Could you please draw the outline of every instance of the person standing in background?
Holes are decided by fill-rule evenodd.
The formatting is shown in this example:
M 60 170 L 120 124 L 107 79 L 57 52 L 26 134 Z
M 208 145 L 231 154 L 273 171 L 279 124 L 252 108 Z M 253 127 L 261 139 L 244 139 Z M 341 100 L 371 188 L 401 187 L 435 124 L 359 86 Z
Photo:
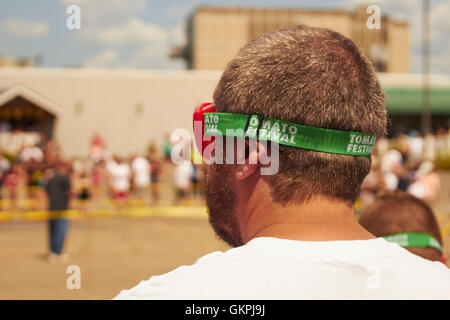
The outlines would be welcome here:
M 169 136 L 167 133 L 164 138 L 163 147 L 164 160 L 166 161 L 170 161 L 171 159 L 172 144 L 169 138 Z
M 431 261 L 439 261 L 446 264 L 447 259 L 442 249 L 443 243 L 438 222 L 431 207 L 424 201 L 410 194 L 400 191 L 390 191 L 379 194 L 375 200 L 360 217 L 359 222 L 364 228 L 372 234 L 378 237 L 383 237 L 387 241 L 396 243 L 416 255 Z
M 414 167 L 416 168 L 423 160 L 425 144 L 423 136 L 421 136 L 421 133 L 417 130 L 413 130 L 409 133 L 408 138 L 408 139 L 410 150 L 410 155 L 411 161 Z
M 174 175 L 175 193 L 174 205 L 179 205 L 185 199 L 187 194 L 191 187 L 193 174 L 193 167 L 191 162 L 187 160 L 183 160 L 180 164 L 177 164 L 174 171 Z
M 49 207 L 50 215 L 49 213 L 48 228 L 50 253 L 48 258 L 49 262 L 55 263 L 60 262 L 62 263 L 67 261 L 69 257 L 65 254 L 62 254 L 64 242 L 66 237 L 69 222 L 65 216 L 65 212 L 68 208 L 71 192 L 71 184 L 69 176 L 67 163 L 59 163 L 56 170 L 52 176 L 46 183 L 45 188 L 48 198 Z
M 11 167 L 11 165 L 9 161 L 6 157 L 5 158 L 3 154 L 0 150 L 0 201 L 2 198 L 2 189 L 3 181 L 5 178 Z M 0 204 L 0 208 L 2 207 Z
M 150 164 L 151 191 L 152 199 L 153 204 L 158 205 L 160 197 L 159 190 L 159 177 L 161 173 L 162 168 L 161 167 L 161 162 L 158 156 L 157 148 L 156 144 L 153 140 L 150 144 L 148 151 L 148 160 Z
M 4 186 L 8 192 L 7 191 L 9 202 L 10 202 L 8 208 L 14 211 L 19 210 L 18 201 L 19 193 L 19 189 L 23 175 L 23 170 L 20 164 L 16 163 L 12 165 L 11 171 L 6 175 L 3 182 Z
M 144 202 L 150 183 L 150 174 L 151 170 L 149 161 L 145 158 L 141 156 L 133 156 L 131 163 L 131 168 L 133 180 L 133 185 L 135 194 L 137 199 Z
M 415 179 L 408 189 L 407 192 L 424 201 L 430 204 L 438 200 L 439 198 L 441 186 L 440 179 L 439 175 L 436 173 L 434 164 L 430 161 L 424 161 L 419 167 L 415 174 Z
M 81 170 L 74 172 L 73 179 L 73 187 L 75 195 L 78 200 L 78 204 L 80 208 L 85 215 L 88 211 L 89 207 L 89 201 L 92 196 L 92 176 L 91 171 L 85 168 L 81 168 Z
M 402 135 L 398 138 L 397 145 L 397 149 L 400 153 L 401 157 L 401 165 L 395 167 L 394 172 L 398 178 L 398 189 L 402 191 L 407 191 L 408 188 L 411 182 L 410 172 L 411 166 L 410 147 L 407 135 Z
M 128 195 L 130 188 L 130 183 L 131 173 L 130 166 L 122 160 L 122 158 L 118 156 L 114 156 L 114 160 L 110 160 L 107 164 L 107 169 L 109 173 L 110 177 L 110 183 L 115 201 L 116 201 L 117 209 L 121 210 L 125 206 Z

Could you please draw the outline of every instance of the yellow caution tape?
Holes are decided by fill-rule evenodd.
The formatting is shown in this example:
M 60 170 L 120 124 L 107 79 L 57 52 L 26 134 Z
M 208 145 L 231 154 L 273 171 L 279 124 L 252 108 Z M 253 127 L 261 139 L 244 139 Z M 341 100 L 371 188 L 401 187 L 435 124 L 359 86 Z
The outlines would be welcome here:
M 166 217 L 207 217 L 207 212 L 206 207 L 182 207 L 169 206 L 165 207 L 136 207 L 126 208 L 119 210 L 108 209 L 92 210 L 68 210 L 61 212 L 52 212 L 40 210 L 30 211 L 0 211 L 0 222 L 5 222 L 13 220 L 36 221 L 46 220 L 51 217 L 56 218 L 79 219 L 84 218 L 106 218 L 116 216 L 120 216 L 136 218 L 145 217 L 161 216 Z

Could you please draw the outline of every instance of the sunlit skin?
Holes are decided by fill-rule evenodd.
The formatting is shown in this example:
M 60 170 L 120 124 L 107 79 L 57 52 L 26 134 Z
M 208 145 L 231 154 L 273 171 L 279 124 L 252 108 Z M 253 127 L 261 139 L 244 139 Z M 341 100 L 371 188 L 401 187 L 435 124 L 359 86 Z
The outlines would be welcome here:
M 247 163 L 230 165 L 230 172 L 235 199 L 234 212 L 243 244 L 257 237 L 270 237 L 303 241 L 369 240 L 377 238 L 361 227 L 355 219 L 352 203 L 340 201 L 318 195 L 306 203 L 283 206 L 275 202 L 271 195 L 270 177 L 260 175 L 260 164 L 251 164 Z M 250 153 L 248 159 L 259 160 L 265 150 L 260 144 L 259 149 Z M 221 214 L 233 214 L 230 212 L 221 212 Z
M 338 202 L 319 196 L 306 203 L 299 205 L 290 205 L 285 207 L 273 202 L 270 193 L 270 186 L 265 178 L 249 178 L 257 180 L 252 193 L 247 195 L 245 191 L 249 182 L 241 180 L 235 182 L 238 202 L 237 209 L 241 235 L 243 242 L 246 243 L 255 237 L 272 237 L 295 240 L 306 241 L 360 240 L 374 239 L 376 238 L 358 224 L 355 218 L 352 206 L 343 202 Z M 253 175 L 258 176 L 254 171 Z

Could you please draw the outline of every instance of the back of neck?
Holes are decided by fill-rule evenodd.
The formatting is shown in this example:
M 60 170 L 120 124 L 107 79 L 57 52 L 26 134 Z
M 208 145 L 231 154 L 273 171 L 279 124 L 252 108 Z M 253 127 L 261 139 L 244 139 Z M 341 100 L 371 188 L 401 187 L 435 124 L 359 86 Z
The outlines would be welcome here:
M 374 239 L 375 237 L 358 224 L 354 214 L 352 204 L 319 196 L 305 203 L 283 206 L 273 202 L 270 199 L 257 201 L 253 207 L 251 205 L 253 201 L 249 201 L 244 214 L 241 218 L 241 235 L 244 242 L 245 243 L 256 237 L 271 237 L 294 240 L 307 241 L 328 241 L 351 240 L 363 240 Z

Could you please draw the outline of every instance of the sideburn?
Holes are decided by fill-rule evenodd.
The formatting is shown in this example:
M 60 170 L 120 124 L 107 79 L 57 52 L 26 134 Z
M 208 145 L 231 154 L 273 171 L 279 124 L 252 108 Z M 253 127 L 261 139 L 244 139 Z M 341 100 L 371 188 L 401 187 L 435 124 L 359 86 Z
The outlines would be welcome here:
M 213 228 L 218 237 L 233 247 L 244 245 L 240 234 L 240 230 L 235 211 L 236 196 L 233 189 L 231 175 L 232 165 L 216 164 L 212 164 L 208 169 L 208 180 L 206 192 L 206 203 L 209 214 L 209 222 Z

